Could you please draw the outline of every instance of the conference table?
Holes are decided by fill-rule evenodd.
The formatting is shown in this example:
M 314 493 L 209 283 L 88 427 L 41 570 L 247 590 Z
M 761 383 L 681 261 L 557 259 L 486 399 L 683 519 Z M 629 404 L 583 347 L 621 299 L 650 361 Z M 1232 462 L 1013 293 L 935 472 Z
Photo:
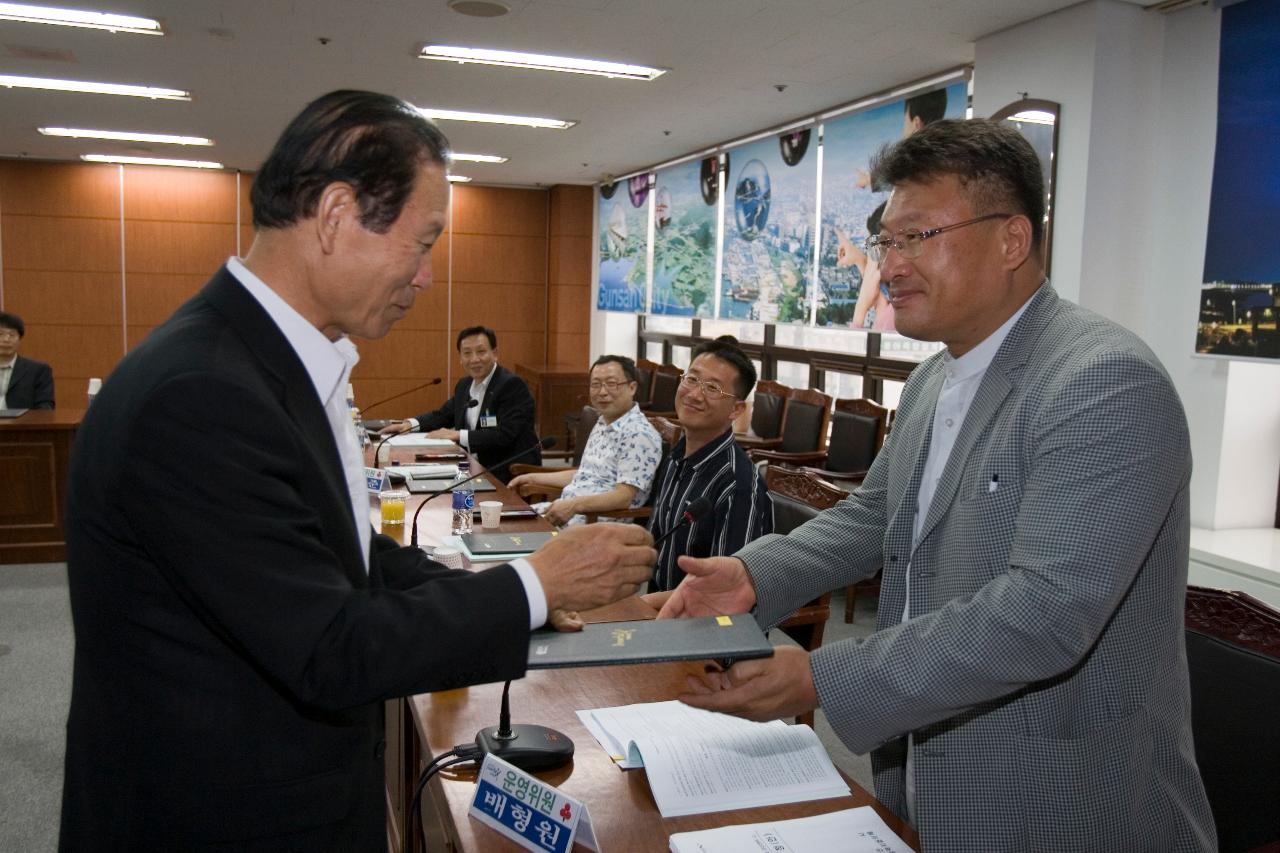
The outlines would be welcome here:
M 525 678 L 512 682 L 510 693 L 512 722 L 550 726 L 569 736 L 576 748 L 570 765 L 534 774 L 585 804 L 603 851 L 667 851 L 670 833 L 815 815 L 860 806 L 872 806 L 892 830 L 917 851 L 920 843 L 914 830 L 848 777 L 849 796 L 791 804 L 668 818 L 660 816 L 643 770 L 620 771 L 578 719 L 576 710 L 669 700 L 681 692 L 687 675 L 702 672 L 703 661 L 528 671 Z M 503 684 L 496 683 L 414 696 L 387 702 L 387 777 L 389 842 L 393 851 L 422 851 L 421 834 L 411 830 L 409 804 L 418 775 L 430 759 L 459 745 L 473 742 L 478 731 L 497 724 Z M 422 817 L 450 851 L 514 851 L 523 849 L 467 815 L 476 784 L 476 770 L 468 764 L 449 768 L 433 777 L 423 796 Z M 419 544 L 429 551 L 443 543 L 451 527 L 451 503 L 447 495 L 431 500 L 418 518 Z M 635 596 L 582 615 L 588 623 L 653 618 L 654 610 Z M 502 500 L 505 509 L 527 506 L 521 496 L 495 480 L 496 490 L 477 493 L 477 500 Z M 544 519 L 502 520 L 500 532 L 526 532 L 552 529 Z M 382 531 L 408 543 L 412 516 L 423 499 L 415 494 L 406 505 L 406 524 Z M 416 452 L 431 454 L 433 449 L 395 449 L 381 453 L 392 464 L 412 463 Z M 376 529 L 381 527 L 378 510 L 371 501 L 371 518 Z M 478 570 L 494 564 L 474 563 L 469 567 Z

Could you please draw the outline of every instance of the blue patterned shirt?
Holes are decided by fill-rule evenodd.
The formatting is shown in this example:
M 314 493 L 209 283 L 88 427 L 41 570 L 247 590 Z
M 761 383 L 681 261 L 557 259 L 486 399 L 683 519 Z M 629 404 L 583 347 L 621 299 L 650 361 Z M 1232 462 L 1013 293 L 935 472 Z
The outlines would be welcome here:
M 607 492 L 619 484 L 630 485 L 638 489 L 629 506 L 636 508 L 645 505 L 662 455 L 661 438 L 636 404 L 629 411 L 608 425 L 600 418 L 593 428 L 583 451 L 580 464 L 571 482 L 564 488 L 561 497 L 568 498 Z M 569 524 L 582 523 L 586 518 L 582 515 L 575 515 Z

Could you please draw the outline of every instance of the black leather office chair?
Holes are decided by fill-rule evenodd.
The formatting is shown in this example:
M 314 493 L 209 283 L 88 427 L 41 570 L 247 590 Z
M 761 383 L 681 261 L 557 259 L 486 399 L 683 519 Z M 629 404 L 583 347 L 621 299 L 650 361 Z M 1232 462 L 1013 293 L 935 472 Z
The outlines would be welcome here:
M 1196 758 L 1215 819 L 1221 853 L 1240 853 L 1258 850 L 1280 851 L 1280 612 L 1245 594 L 1188 586 L 1185 610 L 1185 632 L 1190 681 Z

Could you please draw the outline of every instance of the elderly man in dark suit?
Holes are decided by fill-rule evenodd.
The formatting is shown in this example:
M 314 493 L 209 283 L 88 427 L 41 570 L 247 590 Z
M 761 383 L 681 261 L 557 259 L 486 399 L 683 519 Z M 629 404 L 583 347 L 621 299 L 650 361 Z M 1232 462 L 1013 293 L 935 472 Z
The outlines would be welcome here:
M 404 421 L 392 423 L 382 429 L 382 435 L 418 430 L 427 431 L 430 437 L 448 439 L 465 447 L 495 476 L 505 482 L 510 479 L 509 466 L 497 464 L 524 450 L 529 451 L 515 461 L 531 464 L 541 463 L 541 448 L 534 430 L 535 403 L 525 381 L 498 364 L 497 333 L 483 325 L 465 328 L 456 336 L 460 363 L 467 375 L 456 384 L 453 396 L 438 409 Z
M 25 325 L 21 317 L 13 313 L 0 312 L 0 409 L 42 409 L 51 410 L 55 408 L 53 375 L 50 366 L 43 362 L 18 355 L 19 342 L 25 334 Z
M 414 107 L 388 96 L 346 91 L 323 96 L 292 121 L 255 177 L 251 196 L 257 237 L 244 262 L 235 259 L 118 365 L 89 410 L 74 447 L 69 492 L 68 568 L 76 644 L 60 843 L 64 850 L 386 850 L 381 702 L 392 697 L 522 676 L 531 629 L 544 623 L 548 609 L 597 606 L 634 591 L 655 556 L 647 533 L 634 526 L 606 526 L 562 535 L 529 558 L 478 573 L 447 570 L 371 529 L 360 448 L 343 394 L 357 354 L 347 334 L 378 339 L 408 312 L 431 278 L 431 248 L 446 225 L 448 142 Z
M 786 536 L 765 536 L 730 557 L 681 561 L 688 576 L 666 605 L 665 615 L 742 612 L 753 605 L 762 624 L 774 624 L 806 600 L 884 570 L 875 634 L 832 644 L 818 650 L 780 649 L 772 660 L 743 662 L 690 684 L 689 703 L 763 720 L 821 708 L 844 743 L 858 753 L 871 750 L 877 796 L 917 826 L 930 851 L 1215 851 L 1215 828 L 1193 753 L 1183 611 L 1188 563 L 1190 452 L 1185 413 L 1171 381 L 1151 351 L 1132 333 L 1059 297 L 1042 275 L 1043 194 L 1039 162 L 1029 145 L 1008 123 L 979 120 L 933 123 L 881 155 L 875 175 L 893 189 L 879 233 L 867 243 L 889 285 L 899 331 L 914 338 L 946 342 L 947 348 L 919 365 L 905 385 L 891 435 L 856 493 Z

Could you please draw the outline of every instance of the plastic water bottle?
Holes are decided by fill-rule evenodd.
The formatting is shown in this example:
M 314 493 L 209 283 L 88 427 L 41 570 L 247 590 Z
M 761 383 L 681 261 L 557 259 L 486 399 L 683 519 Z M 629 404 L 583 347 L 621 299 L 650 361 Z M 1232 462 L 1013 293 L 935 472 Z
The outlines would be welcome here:
M 470 482 L 460 486 L 455 486 L 452 492 L 452 535 L 460 535 L 472 532 L 473 526 L 474 490 Z M 470 478 L 469 462 L 462 461 L 458 463 L 458 471 L 454 483 Z
M 366 447 L 371 444 L 371 440 L 367 431 L 365 428 L 360 410 L 355 405 L 353 384 L 348 382 L 347 391 L 347 403 L 352 419 L 357 438 L 361 447 Z

